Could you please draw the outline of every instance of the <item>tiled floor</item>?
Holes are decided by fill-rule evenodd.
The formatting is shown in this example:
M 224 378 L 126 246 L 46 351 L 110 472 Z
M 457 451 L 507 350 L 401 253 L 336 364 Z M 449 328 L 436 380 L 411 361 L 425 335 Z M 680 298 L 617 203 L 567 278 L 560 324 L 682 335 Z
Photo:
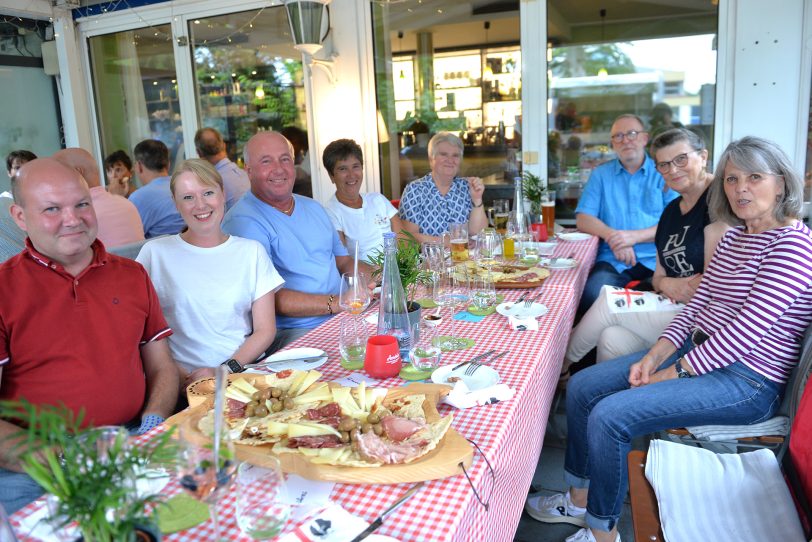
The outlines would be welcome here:
M 563 478 L 564 451 L 566 444 L 566 423 L 563 397 L 555 412 L 551 414 L 541 454 L 533 480 L 534 488 L 546 494 L 550 494 L 566 490 Z M 566 524 L 547 524 L 534 520 L 525 511 L 522 516 L 514 538 L 514 542 L 563 542 L 565 538 L 577 531 L 577 527 Z M 634 542 L 629 506 L 628 497 L 619 524 L 619 533 L 623 542 Z

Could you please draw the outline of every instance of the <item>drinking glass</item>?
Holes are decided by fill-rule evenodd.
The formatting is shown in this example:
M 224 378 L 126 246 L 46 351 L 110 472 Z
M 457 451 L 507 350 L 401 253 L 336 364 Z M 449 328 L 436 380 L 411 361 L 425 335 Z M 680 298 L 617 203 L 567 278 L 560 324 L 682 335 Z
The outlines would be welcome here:
M 425 243 L 422 248 L 423 265 L 426 270 L 437 269 L 443 266 L 445 262 L 445 253 L 442 243 Z
M 464 266 L 448 267 L 441 272 L 435 285 L 433 299 L 438 305 L 449 308 L 450 316 L 450 338 L 442 342 L 441 347 L 447 350 L 451 350 L 464 347 L 465 342 L 456 338 L 454 319 L 456 308 L 464 306 L 468 303 L 470 296 L 469 280 L 467 270 Z
M 247 463 L 240 464 L 237 471 L 237 493 L 236 512 L 237 522 L 241 530 L 248 536 L 257 540 L 269 539 L 278 535 L 283 529 L 290 514 L 284 475 L 282 474 L 279 461 L 274 457 L 268 454 L 263 460 L 263 466 L 258 466 Z
M 497 232 L 502 235 L 506 234 L 510 203 L 508 199 L 495 199 L 493 202 L 493 210 L 494 216 L 493 221 L 493 225 Z
M 541 206 L 541 211 L 543 222 L 547 230 L 547 234 L 551 236 L 555 234 L 555 210 L 556 192 L 552 190 L 546 190 L 541 192 L 540 200 Z
M 477 258 L 480 264 L 489 267 L 497 263 L 495 259 L 499 251 L 501 243 L 501 238 L 495 230 L 490 229 L 486 229 L 478 235 L 477 242 Z
M 7 515 L 5 510 L 0 503 L 0 542 L 18 542 L 14 532 Z
M 468 246 L 468 225 L 466 221 L 462 223 L 453 223 L 449 224 L 449 230 L 451 253 L 451 258 L 453 262 L 463 262 L 469 259 Z
M 495 288 L 490 271 L 479 274 L 472 280 L 471 295 L 471 301 L 476 308 L 482 311 L 486 310 L 494 304 L 496 299 L 496 293 Z
M 345 311 L 355 316 L 359 315 L 369 306 L 371 299 L 370 292 L 368 286 L 369 281 L 367 277 L 364 273 L 360 272 L 357 275 L 353 273 L 342 273 L 339 296 L 339 306 Z
M 358 370 L 363 368 L 366 350 L 367 341 L 369 337 L 366 322 L 359 318 L 345 318 L 340 321 L 339 340 L 339 348 L 341 356 L 340 365 L 347 370 Z
M 418 322 L 413 326 L 415 333 L 412 335 L 418 337 L 409 351 L 409 358 L 413 367 L 418 370 L 427 372 L 427 378 L 439 364 L 441 357 L 442 350 L 437 343 L 437 328 L 422 322 Z
M 181 426 L 180 431 L 178 470 L 179 481 L 182 488 L 195 498 L 208 504 L 216 542 L 221 540 L 217 509 L 218 500 L 231 484 L 236 476 L 237 466 L 233 443 L 226 429 L 219 436 L 220 442 L 219 457 L 215 457 L 213 441 L 215 437 L 213 428 L 208 435 L 198 428 L 203 415 L 190 416 Z

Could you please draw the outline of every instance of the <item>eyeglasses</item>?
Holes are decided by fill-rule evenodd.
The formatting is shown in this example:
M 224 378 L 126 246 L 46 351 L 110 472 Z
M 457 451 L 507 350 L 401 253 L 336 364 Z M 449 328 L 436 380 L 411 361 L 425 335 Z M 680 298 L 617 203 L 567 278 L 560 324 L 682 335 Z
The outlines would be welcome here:
M 656 169 L 661 173 L 666 173 L 670 172 L 672 163 L 676 167 L 684 167 L 688 162 L 688 155 L 693 152 L 700 152 L 698 151 L 694 150 L 687 153 L 683 153 L 678 155 L 669 161 L 665 161 L 656 163 Z
M 629 141 L 635 141 L 640 133 L 647 133 L 643 131 L 630 130 L 630 131 L 613 134 L 610 137 L 613 142 L 619 143 L 623 141 L 624 137 Z

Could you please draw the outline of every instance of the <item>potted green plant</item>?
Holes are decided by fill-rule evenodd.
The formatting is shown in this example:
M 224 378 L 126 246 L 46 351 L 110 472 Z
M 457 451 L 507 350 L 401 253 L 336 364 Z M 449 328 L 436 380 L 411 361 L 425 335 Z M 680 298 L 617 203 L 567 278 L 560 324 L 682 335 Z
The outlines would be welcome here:
M 544 188 L 542 179 L 538 176 L 526 170 L 522 175 L 523 191 L 524 198 L 530 201 L 531 207 L 530 212 L 535 215 L 540 214 L 541 212 L 541 199 Z
M 64 528 L 72 522 L 76 523 L 84 541 L 97 542 L 160 540 L 160 534 L 149 517 L 149 509 L 164 501 L 162 496 L 157 494 L 139 495 L 136 491 L 136 480 L 146 477 L 145 466 L 155 464 L 171 464 L 177 456 L 176 446 L 171 439 L 171 430 L 156 436 L 146 443 L 129 446 L 126 430 L 111 433 L 111 427 L 81 428 L 83 413 L 76 415 L 66 407 L 46 405 L 35 406 L 25 401 L 1 401 L 0 406 L 0 418 L 21 420 L 26 429 L 13 436 L 25 450 L 22 456 L 23 469 L 46 491 L 54 497 L 51 518 L 53 528 Z
M 423 260 L 419 241 L 409 232 L 402 230 L 397 240 L 397 257 L 398 269 L 402 285 L 407 298 L 408 304 L 407 308 L 410 312 L 419 311 L 420 305 L 414 301 L 418 286 L 430 283 L 432 277 L 422 266 Z M 376 249 L 369 254 L 366 262 L 373 267 L 373 279 L 380 281 L 382 275 L 384 259 L 384 254 L 382 250 Z

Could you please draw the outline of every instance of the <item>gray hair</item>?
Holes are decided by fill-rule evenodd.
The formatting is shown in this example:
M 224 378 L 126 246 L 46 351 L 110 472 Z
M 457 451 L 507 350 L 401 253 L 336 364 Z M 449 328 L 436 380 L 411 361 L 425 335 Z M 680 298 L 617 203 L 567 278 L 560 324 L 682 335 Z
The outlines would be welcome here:
M 442 143 L 448 143 L 457 147 L 460 152 L 461 158 L 464 152 L 464 146 L 462 140 L 454 134 L 446 131 L 442 131 L 433 136 L 428 143 L 428 154 L 431 159 L 435 158 L 436 154 L 436 147 Z
M 672 128 L 657 135 L 651 143 L 650 154 L 655 157 L 657 151 L 674 144 L 681 142 L 687 143 L 693 150 L 698 151 L 705 150 L 706 146 L 702 138 L 696 133 L 684 128 Z
M 627 118 L 636 120 L 640 125 L 643 131 L 646 131 L 646 126 L 641 117 L 635 114 L 629 113 L 625 113 L 627 114 L 622 114 L 616 117 L 613 121 L 613 125 L 619 121 L 619 120 Z
M 777 221 L 782 222 L 789 218 L 795 219 L 799 218 L 803 203 L 803 180 L 793 167 L 789 158 L 783 150 L 774 142 L 753 136 L 747 136 L 730 143 L 722 154 L 714 173 L 714 177 L 709 190 L 709 210 L 712 220 L 720 220 L 732 225 L 745 223 L 733 212 L 724 190 L 725 167 L 730 162 L 740 169 L 752 173 L 765 173 L 783 178 L 784 190 L 773 211 L 773 216 Z

